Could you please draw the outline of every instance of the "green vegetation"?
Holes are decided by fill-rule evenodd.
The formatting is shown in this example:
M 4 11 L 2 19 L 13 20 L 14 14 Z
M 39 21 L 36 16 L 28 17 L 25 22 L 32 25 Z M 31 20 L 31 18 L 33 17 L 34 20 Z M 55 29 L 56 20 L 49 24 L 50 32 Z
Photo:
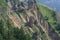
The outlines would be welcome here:
M 52 23 L 56 22 L 55 13 L 55 11 L 51 9 L 49 9 L 49 8 L 39 4 L 38 3 L 38 7 L 40 11 L 45 19 L 47 18 L 47 21 L 51 23 Z
M 42 4 L 37 3 L 37 5 L 41 14 L 42 14 L 44 19 L 48 22 L 49 22 L 52 28 L 56 30 L 54 31 L 58 32 L 56 33 L 60 32 L 60 30 L 59 32 L 60 28 L 59 30 L 56 29 L 60 27 L 60 25 L 59 27 L 57 21 L 56 16 L 56 12 L 52 9 L 46 6 L 45 6 Z
M 0 19 L 0 40 L 32 40 L 32 38 L 28 35 L 30 34 L 25 34 L 23 28 L 19 29 L 20 28 L 15 28 L 10 19 L 6 20 L 6 21 L 5 23 L 3 19 Z
M 11 12 L 11 15 L 14 16 L 15 18 L 17 18 L 18 22 L 20 23 L 21 26 L 20 26 L 21 28 L 15 27 L 15 25 L 12 23 L 12 20 L 9 18 L 10 14 L 9 15 L 7 14 L 7 8 L 8 6 L 7 6 L 7 3 L 4 0 L 0 0 L 0 40 L 33 40 L 33 37 L 32 37 L 34 33 L 37 33 L 38 35 L 37 36 L 38 36 L 38 39 L 41 38 L 42 40 L 50 40 L 49 36 L 47 37 L 46 33 L 42 29 L 40 25 L 38 25 L 37 21 L 36 24 L 33 25 L 31 29 L 30 26 L 28 26 L 28 24 L 25 23 L 25 22 L 24 23 L 20 15 L 22 15 L 24 17 L 26 16 L 26 11 L 22 11 L 22 12 Z M 37 6 L 39 11 L 39 10 L 43 17 L 46 21 L 49 22 L 51 26 L 51 28 L 55 29 L 58 33 L 60 33 L 60 24 L 57 23 L 57 19 L 56 19 L 56 12 L 50 8 L 44 5 L 37 3 Z M 37 17 L 34 15 L 34 12 L 33 12 L 34 10 L 32 10 L 30 11 L 31 14 L 29 15 L 34 17 L 34 23 L 36 19 L 35 18 Z M 17 0 L 14 0 L 17 1 Z M 14 20 L 15 21 L 16 19 Z M 17 3 L 17 2 L 16 2 Z M 27 10 L 28 11 L 28 10 Z M 26 24 L 26 25 L 25 25 Z M 27 25 L 27 26 L 26 25 Z
M 25 33 L 22 27 L 20 30 L 19 28 L 15 28 L 15 27 L 12 22 L 8 17 L 7 12 L 7 5 L 5 1 L 6 0 L 0 0 L 0 40 L 32 40 L 32 39 L 28 33 L 26 35 Z M 13 13 L 13 15 L 14 15 L 14 14 Z M 17 17 L 18 17 L 18 16 L 17 15 Z

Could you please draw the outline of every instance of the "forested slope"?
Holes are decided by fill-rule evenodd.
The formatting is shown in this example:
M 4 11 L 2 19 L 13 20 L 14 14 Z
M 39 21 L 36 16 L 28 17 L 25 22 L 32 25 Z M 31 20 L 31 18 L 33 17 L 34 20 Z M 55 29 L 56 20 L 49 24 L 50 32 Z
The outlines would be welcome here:
M 60 31 L 59 31 L 55 28 L 58 28 L 58 24 L 56 18 L 56 14 L 54 13 L 57 13 L 53 10 L 41 4 L 36 3 L 36 1 L 35 0 L 31 0 L 27 1 L 26 0 L 22 2 L 23 1 L 17 0 L 7 0 L 3 1 L 5 0 L 0 0 L 0 5 L 1 3 L 0 8 L 0 40 L 57 40 L 58 39 L 59 40 L 60 39 L 59 34 Z M 58 33 L 56 32 L 55 31 L 55 30 L 58 31 Z

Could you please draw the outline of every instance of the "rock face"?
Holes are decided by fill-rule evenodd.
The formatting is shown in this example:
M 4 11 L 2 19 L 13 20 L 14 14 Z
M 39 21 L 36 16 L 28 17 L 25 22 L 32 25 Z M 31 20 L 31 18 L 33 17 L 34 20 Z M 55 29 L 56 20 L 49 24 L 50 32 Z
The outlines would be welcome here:
M 15 18 L 15 22 L 14 23 L 18 26 L 20 26 L 19 28 L 23 25 L 23 26 L 26 26 L 27 30 L 30 30 L 32 33 L 31 33 L 31 36 L 33 34 L 32 38 L 33 37 L 33 39 L 38 40 L 38 39 L 40 40 L 49 40 L 50 37 L 51 37 L 51 39 L 56 40 L 58 39 L 59 40 L 60 37 L 57 38 L 58 35 L 56 35 L 55 31 L 54 32 L 52 32 L 54 30 L 50 29 L 50 26 L 49 23 L 43 17 L 41 13 L 38 9 L 37 5 L 35 0 L 6 0 L 7 3 L 8 4 L 8 8 L 13 11 L 12 12 L 11 11 L 9 16 L 11 18 L 10 15 L 12 15 L 13 13 L 15 13 L 19 15 L 18 17 L 19 17 L 19 20 L 21 20 L 21 22 L 19 23 L 19 21 L 18 22 L 16 20 L 18 20 L 18 19 Z M 42 31 L 42 34 L 45 36 L 46 36 L 46 39 L 43 38 L 42 35 L 40 34 L 41 32 L 40 31 L 41 31 L 41 28 L 43 31 Z M 11 20 L 13 20 L 14 21 L 14 19 L 12 18 Z M 38 31 L 35 31 L 35 30 L 38 30 Z M 31 11 L 33 11 L 32 13 Z M 52 34 L 50 32 L 52 32 Z M 52 37 L 51 35 L 53 35 Z M 55 34 L 55 37 L 54 37 Z M 16 17 L 16 16 L 14 15 Z M 27 24 L 25 25 L 25 24 Z M 47 35 L 49 35 L 47 36 Z M 9 14 L 9 13 L 8 13 Z M 13 17 L 13 16 L 12 16 Z M 27 27 L 28 26 L 28 27 Z M 49 38 L 48 37 L 49 37 Z M 39 39 L 40 38 L 40 39 Z
M 25 1 L 17 0 L 19 1 L 13 0 L 6 0 L 7 4 L 8 2 L 9 8 L 10 6 L 12 10 L 17 11 L 19 12 L 20 10 L 20 12 L 26 9 L 30 9 L 33 5 L 33 1 L 31 0 L 23 0 Z

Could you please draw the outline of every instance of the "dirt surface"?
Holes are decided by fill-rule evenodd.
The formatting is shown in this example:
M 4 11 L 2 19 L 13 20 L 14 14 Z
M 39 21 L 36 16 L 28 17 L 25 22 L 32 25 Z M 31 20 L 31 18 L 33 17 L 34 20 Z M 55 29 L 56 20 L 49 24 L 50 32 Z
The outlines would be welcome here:
M 20 23 L 19 23 L 18 19 L 11 15 L 9 15 L 9 17 L 12 21 L 16 27 L 20 27 Z

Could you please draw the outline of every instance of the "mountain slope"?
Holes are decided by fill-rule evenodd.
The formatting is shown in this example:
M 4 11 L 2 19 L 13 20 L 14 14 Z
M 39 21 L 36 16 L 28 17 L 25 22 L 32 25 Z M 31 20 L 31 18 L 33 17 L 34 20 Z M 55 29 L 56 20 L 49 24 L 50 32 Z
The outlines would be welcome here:
M 45 7 L 46 6 L 40 5 L 40 4 L 37 4 L 37 2 L 35 0 L 29 0 L 27 1 L 25 0 L 25 1 L 21 1 L 19 0 L 17 1 L 17 0 L 6 0 L 6 6 L 8 7 L 6 9 L 5 12 L 0 14 L 1 18 L 0 19 L 3 19 L 5 23 L 5 25 L 6 27 L 5 28 L 7 28 L 8 30 L 11 30 L 12 33 L 12 37 L 13 39 L 10 38 L 10 36 L 11 34 L 6 37 L 9 37 L 11 40 L 14 40 L 15 39 L 15 40 L 19 40 L 21 38 L 21 40 L 25 40 L 25 39 L 22 39 L 22 38 L 26 38 L 27 37 L 28 39 L 26 39 L 26 40 L 29 40 L 30 37 L 30 40 L 57 40 L 58 39 L 59 40 L 60 38 L 57 33 L 55 32 L 55 28 L 57 24 L 56 24 L 55 11 L 47 7 Z M 7 25 L 9 24 L 7 22 L 11 23 L 11 25 L 13 25 L 12 27 L 9 26 L 8 28 Z M 25 36 L 23 34 L 19 35 L 22 31 L 24 31 Z M 18 31 L 16 33 L 15 36 L 13 36 L 13 32 Z M 14 29 L 13 31 L 10 29 L 9 28 L 11 28 Z M 19 31 L 21 29 L 22 31 L 21 32 Z M 14 29 L 14 28 L 17 28 L 17 29 Z M 21 36 L 23 37 L 21 38 Z M 8 32 L 9 33 L 10 31 Z M 9 21 L 9 20 L 11 20 Z M 27 35 L 27 34 L 29 34 Z M 25 37 L 25 36 L 27 36 Z M 28 37 L 29 36 L 29 38 Z M 3 39 L 5 39 L 3 38 Z M 5 5 L 5 4 L 4 4 Z M 3 6 L 4 7 L 4 6 Z M 4 10 L 4 9 L 3 9 Z M 2 11 L 1 11 L 2 12 Z M 6 12 L 6 13 L 5 12 Z M 5 14 L 4 13 L 5 13 Z M 2 14 L 2 15 L 1 14 Z M 23 30 L 22 30 L 23 29 Z M 5 35 L 5 34 L 4 34 Z M 23 36 L 22 35 L 23 35 Z M 24 37 L 23 36 L 24 36 Z M 8 40 L 8 39 L 7 40 Z

